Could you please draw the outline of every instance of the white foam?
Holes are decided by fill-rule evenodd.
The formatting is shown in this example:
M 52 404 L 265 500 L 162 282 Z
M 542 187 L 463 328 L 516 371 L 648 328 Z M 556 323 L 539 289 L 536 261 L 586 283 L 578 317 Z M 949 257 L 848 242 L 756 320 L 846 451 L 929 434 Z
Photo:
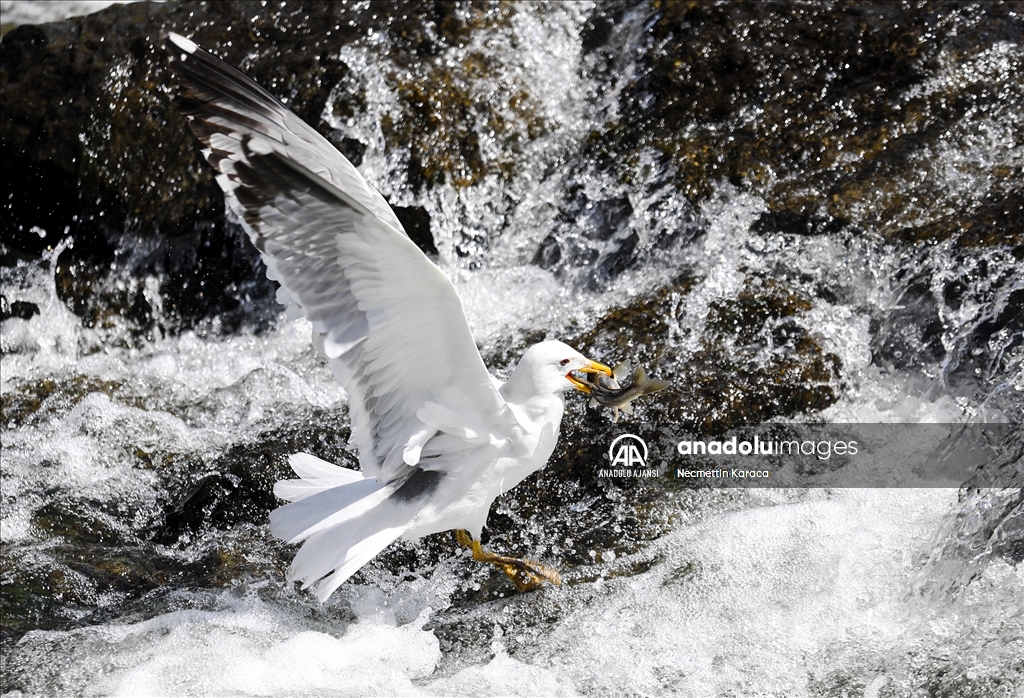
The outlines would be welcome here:
M 477 696 L 483 698 L 495 696 L 519 696 L 526 698 L 538 696 L 573 696 L 580 695 L 569 678 L 562 673 L 533 664 L 517 661 L 499 647 L 493 659 L 484 664 L 470 666 L 451 677 L 440 678 L 430 684 L 431 695 L 444 696 Z
M 725 694 L 806 695 L 810 678 L 859 664 L 861 654 L 913 648 L 901 640 L 911 615 L 904 599 L 907 582 L 914 570 L 914 552 L 957 498 L 950 490 L 844 491 L 794 494 L 792 502 L 713 517 L 702 525 L 679 530 L 656 545 L 658 562 L 646 574 L 608 581 L 593 600 L 578 607 L 546 635 L 537 654 L 565 668 L 576 687 L 588 694 L 614 693 L 626 688 L 641 694 L 671 693 L 692 696 L 717 696 Z
M 271 696 L 276 695 L 431 695 L 413 683 L 429 677 L 440 657 L 438 640 L 422 627 L 425 617 L 400 627 L 371 621 L 340 625 L 334 632 L 305 629 L 293 611 L 265 604 L 252 594 L 236 600 L 224 594 L 219 601 L 227 607 L 220 610 L 180 610 L 130 625 L 113 624 L 61 633 L 29 633 L 22 642 L 22 651 L 38 644 L 73 649 L 76 661 L 62 679 L 76 694 L 132 696 L 227 695 Z
M 996 675 L 1022 652 L 1021 605 L 1024 567 L 995 560 L 981 570 L 959 604 L 923 605 L 910 596 L 930 540 L 958 500 L 953 490 L 773 490 L 739 494 L 703 509 L 633 555 L 604 554 L 596 579 L 516 598 L 525 620 L 511 620 L 500 603 L 472 608 L 494 632 L 446 659 L 428 621 L 464 592 L 454 557 L 414 579 L 373 577 L 373 585 L 346 584 L 326 609 L 282 582 L 246 579 L 224 594 L 189 588 L 174 593 L 178 610 L 135 623 L 111 621 L 67 631 L 32 631 L 16 646 L 14 663 L 39 694 L 112 695 L 620 695 L 825 695 L 849 688 L 849 694 L 884 695 L 916 691 L 915 675 L 965 656 L 978 677 Z M 405 186 L 403 153 L 386 150 L 379 119 L 398 114 L 380 31 L 363 49 L 347 48 L 341 57 L 369 99 L 366 115 L 331 125 L 368 145 L 362 171 L 398 205 L 422 205 L 430 212 L 443 265 L 462 294 L 475 338 L 487 348 L 501 348 L 503 336 L 537 329 L 554 334 L 587 327 L 605 311 L 653 289 L 685 264 L 699 279 L 669 322 L 676 355 L 699 349 L 704 321 L 715 303 L 735 298 L 750 276 L 785 268 L 840 286 L 855 301 L 820 302 L 798 319 L 844 366 L 840 401 L 817 416 L 832 422 L 957 422 L 967 413 L 962 400 L 936 392 L 937 381 L 922 374 L 881 369 L 871 361 L 870 318 L 897 305 L 890 278 L 901 261 L 868 235 L 849 238 L 751 234 L 750 225 L 767 209 L 764 201 L 723 184 L 701 212 L 708 226 L 691 248 L 670 251 L 593 293 L 529 263 L 538 243 L 554 228 L 577 135 L 615 115 L 615 89 L 598 106 L 580 107 L 578 96 L 592 87 L 579 69 L 578 30 L 588 6 L 551 6 L 547 15 L 520 13 L 494 46 L 471 45 L 452 52 L 454 60 L 483 49 L 499 58 L 493 82 L 528 83 L 553 131 L 528 147 L 513 182 L 487 177 L 463 190 L 439 185 L 419 200 Z M 57 298 L 50 268 L 23 264 L 5 275 L 5 294 L 40 306 L 38 317 L 5 320 L 2 389 L 5 397 L 23 383 L 81 380 L 96 387 L 62 405 L 44 403 L 35 422 L 4 429 L 2 530 L 5 543 L 44 558 L 53 546 L 31 523 L 34 512 L 57 492 L 153 512 L 167 494 L 154 472 L 140 467 L 134 449 L 211 458 L 309 408 L 341 409 L 346 396 L 310 347 L 306 321 L 285 322 L 265 335 L 160 337 L 137 349 L 118 348 L 82 324 Z M 608 175 L 583 182 L 591 198 L 630 195 L 640 233 L 657 222 L 647 215 L 664 191 L 639 200 Z M 952 192 L 982 187 L 963 162 L 952 162 L 942 172 Z M 977 303 L 945 314 L 950 346 L 977 317 Z M 971 138 L 1003 159 L 1006 130 L 995 124 Z M 491 236 L 464 259 L 453 250 L 463 228 Z M 643 41 L 643 19 L 631 14 L 623 22 L 628 41 Z M 540 630 L 531 639 L 503 638 L 502 626 Z M 497 157 L 496 145 L 483 133 L 482 156 Z M 155 279 L 142 282 L 157 309 Z M 635 562 L 644 572 L 614 577 Z M 1000 71 L 1005 49 L 989 52 Z M 950 280 L 971 269 L 945 269 Z M 503 95 L 496 83 L 480 87 Z
M 3 14 L 3 23 L 24 24 L 38 24 L 62 20 L 71 17 L 87 15 L 101 10 L 111 5 L 119 3 L 129 4 L 130 0 L 3 0 L 0 10 Z

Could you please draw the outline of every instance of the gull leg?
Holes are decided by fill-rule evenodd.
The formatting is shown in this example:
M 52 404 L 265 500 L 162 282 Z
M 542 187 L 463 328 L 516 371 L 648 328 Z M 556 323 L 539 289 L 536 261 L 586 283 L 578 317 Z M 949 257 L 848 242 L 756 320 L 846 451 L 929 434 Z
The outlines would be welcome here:
M 562 584 L 559 570 L 536 561 L 502 556 L 483 549 L 480 541 L 472 538 L 468 531 L 460 529 L 455 531 L 455 537 L 459 544 L 472 550 L 474 560 L 496 566 L 505 573 L 520 592 L 528 591 L 536 588 L 546 581 L 558 585 Z

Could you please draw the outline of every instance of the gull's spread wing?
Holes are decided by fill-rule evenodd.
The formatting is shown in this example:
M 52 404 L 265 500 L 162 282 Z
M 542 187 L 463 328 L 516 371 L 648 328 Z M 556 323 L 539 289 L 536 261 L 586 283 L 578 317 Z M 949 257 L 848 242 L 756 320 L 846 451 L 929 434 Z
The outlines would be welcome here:
M 315 346 L 327 357 L 336 378 L 349 393 L 353 435 L 364 474 L 388 482 L 411 472 L 414 467 L 443 469 L 450 459 L 429 457 L 439 449 L 457 451 L 505 440 L 515 426 L 515 419 L 493 384 L 473 341 L 460 300 L 450 281 L 408 238 L 386 201 L 330 143 L 244 74 L 182 37 L 171 33 L 167 40 L 172 69 L 185 89 L 176 102 L 205 148 L 206 159 L 220 172 L 217 179 L 232 210 L 239 216 L 266 264 L 268 276 L 282 284 L 279 300 L 294 302 L 313 324 Z M 422 447 L 436 437 L 425 452 Z

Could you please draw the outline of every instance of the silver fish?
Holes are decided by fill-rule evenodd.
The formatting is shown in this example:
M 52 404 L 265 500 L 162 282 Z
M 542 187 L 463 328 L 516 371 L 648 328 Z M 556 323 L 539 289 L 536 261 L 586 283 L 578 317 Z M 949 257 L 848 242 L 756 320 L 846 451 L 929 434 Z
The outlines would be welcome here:
M 592 398 L 590 404 L 593 407 L 601 405 L 614 409 L 614 421 L 617 422 L 620 410 L 631 416 L 633 412 L 631 402 L 641 397 L 665 389 L 671 384 L 665 381 L 649 379 L 642 367 L 638 366 L 633 376 L 632 384 L 622 387 L 619 381 L 629 375 L 631 364 L 627 359 L 612 369 L 612 377 L 596 375 L 592 378 L 589 373 L 586 380 Z

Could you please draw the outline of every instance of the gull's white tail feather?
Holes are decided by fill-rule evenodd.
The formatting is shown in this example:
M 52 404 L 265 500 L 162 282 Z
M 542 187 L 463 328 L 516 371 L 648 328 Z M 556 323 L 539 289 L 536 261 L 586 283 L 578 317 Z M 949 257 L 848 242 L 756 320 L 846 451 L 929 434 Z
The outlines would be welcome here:
M 354 544 L 348 549 L 344 561 L 337 567 L 333 573 L 321 580 L 317 587 L 317 596 L 321 604 L 342 584 L 365 564 L 404 533 L 404 527 L 386 529 L 370 535 L 369 537 Z
M 390 487 L 378 491 L 383 497 L 372 495 L 349 506 L 343 513 L 351 509 L 357 510 L 340 522 L 325 526 L 321 525 L 306 541 L 295 557 L 288 571 L 288 580 L 302 580 L 305 589 L 317 580 L 333 572 L 318 588 L 318 595 L 322 602 L 357 570 L 405 532 L 415 512 L 405 504 L 388 498 L 391 493 Z M 365 506 L 366 500 L 376 500 L 373 506 Z M 353 487 L 349 485 L 337 489 Z M 336 515 L 328 518 L 336 520 Z
M 274 495 L 291 502 L 295 502 L 338 486 L 364 480 L 361 472 L 341 467 L 306 453 L 296 453 L 289 456 L 289 464 L 300 479 L 278 481 L 274 487 Z
M 290 543 L 300 542 L 323 530 L 360 516 L 377 505 L 394 490 L 374 479 L 363 479 L 344 485 L 334 486 L 276 509 L 270 515 L 271 530 L 274 535 Z
M 342 467 L 316 457 L 307 453 L 296 453 L 289 456 L 289 464 L 298 477 L 308 480 L 330 481 L 336 484 L 345 484 L 363 479 L 361 472 Z
M 390 499 L 397 486 L 384 484 L 373 478 L 363 478 L 360 472 L 343 468 L 304 453 L 290 456 L 290 466 L 301 479 L 277 482 L 274 493 L 292 502 L 273 511 L 270 516 L 271 530 L 275 536 L 292 543 L 306 541 L 293 561 L 288 573 L 288 580 L 302 580 L 304 589 L 326 575 L 317 587 L 317 595 L 322 602 L 357 570 L 404 533 L 414 513 L 407 504 Z

